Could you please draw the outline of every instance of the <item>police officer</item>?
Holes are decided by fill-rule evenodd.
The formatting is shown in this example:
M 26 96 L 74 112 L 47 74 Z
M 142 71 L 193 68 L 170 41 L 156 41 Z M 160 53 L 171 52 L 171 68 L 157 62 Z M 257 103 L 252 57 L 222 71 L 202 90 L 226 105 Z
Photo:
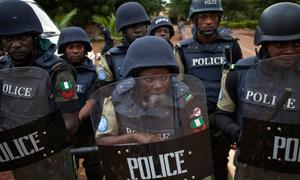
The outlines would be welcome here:
M 122 33 L 124 39 L 121 45 L 110 49 L 109 51 L 104 54 L 104 57 L 101 57 L 97 70 L 100 82 L 100 85 L 104 83 L 115 81 L 119 81 L 119 80 L 123 79 L 122 74 L 123 64 L 126 53 L 129 46 L 134 40 L 147 34 L 147 26 L 150 22 L 149 18 L 143 6 L 136 2 L 128 2 L 123 4 L 117 9 L 116 16 L 116 27 L 117 31 Z
M 111 48 L 113 47 L 114 43 L 113 38 L 112 40 L 111 34 L 109 30 L 110 29 L 108 29 L 100 24 L 98 24 L 97 27 L 101 32 L 102 36 L 104 37 L 104 41 L 105 43 L 103 47 L 100 52 L 102 53 L 100 54 L 102 54 L 107 51 Z
M 169 106 L 159 102 L 168 99 L 170 91 L 179 92 L 183 96 L 173 97 L 179 102 L 171 102 L 175 104 L 179 103 L 181 108 L 179 117 L 185 119 L 193 119 L 192 115 L 197 103 L 201 102 L 193 98 L 184 99 L 178 97 L 185 97 L 185 95 L 191 95 L 189 89 L 184 83 L 172 78 L 171 74 L 178 73 L 179 70 L 174 58 L 172 50 L 166 41 L 159 37 L 147 36 L 138 39 L 131 44 L 125 57 L 124 72 L 126 79 L 118 84 L 113 92 L 111 98 L 104 99 L 104 105 L 101 120 L 97 129 L 96 136 L 98 144 L 111 144 L 134 143 L 147 143 L 161 141 L 175 135 L 175 131 L 174 127 L 178 127 L 179 119 L 172 120 L 174 117 Z M 135 133 L 130 133 L 127 129 L 131 129 Z M 160 109 L 153 114 L 154 109 Z M 114 113 L 110 113 L 114 109 Z M 138 124 L 133 122 L 139 122 Z M 133 79 L 133 77 L 138 79 Z
M 83 107 L 86 102 L 91 94 L 97 89 L 96 84 L 97 75 L 95 66 L 92 62 L 92 60 L 87 57 L 87 53 L 91 51 L 92 49 L 90 40 L 86 32 L 82 28 L 78 27 L 68 27 L 63 29 L 59 37 L 58 44 L 58 53 L 63 54 L 62 57 L 64 60 L 74 67 L 77 76 L 76 83 L 76 89 L 79 99 L 80 107 Z M 73 137 L 73 143 L 75 147 L 90 146 L 95 144 L 93 129 L 90 119 L 83 119 L 76 133 Z M 102 179 L 101 168 L 100 162 L 94 154 L 83 156 L 84 160 L 83 165 L 85 167 L 86 175 L 89 179 Z
M 173 49 L 174 47 L 174 46 L 171 41 L 171 39 L 174 35 L 174 30 L 173 26 L 168 17 L 162 16 L 158 16 L 151 20 L 151 23 L 149 27 L 149 35 L 153 36 L 157 36 L 162 38 L 166 40 L 170 44 Z
M 232 62 L 235 62 L 242 57 L 242 54 L 238 42 L 229 34 L 220 33 L 218 29 L 223 12 L 220 0 L 210 1 L 212 0 L 193 0 L 190 7 L 189 16 L 195 28 L 192 38 L 181 41 L 176 46 L 176 57 L 182 62 L 184 71 L 187 74 L 195 76 L 202 80 L 204 84 L 206 92 L 208 112 L 210 117 L 210 123 L 214 163 L 215 179 L 227 179 L 227 159 L 230 143 L 228 139 L 220 131 L 215 128 L 213 112 L 215 110 L 219 92 L 223 66 L 230 63 L 231 60 L 225 58 L 224 50 L 226 46 L 229 46 L 232 58 Z
M 1 44 L 7 55 L 0 58 L 0 69 L 5 69 L 17 67 L 29 67 L 31 66 L 40 68 L 48 72 L 53 84 L 54 90 L 53 95 L 55 93 L 54 100 L 63 113 L 65 124 L 71 135 L 76 132 L 79 123 L 79 119 L 76 113 L 79 109 L 79 106 L 77 102 L 78 97 L 75 91 L 75 71 L 62 60 L 53 54 L 56 50 L 55 45 L 46 39 L 42 39 L 40 35 L 43 31 L 41 24 L 38 18 L 31 7 L 23 1 L 4 1 L 0 3 L 0 32 Z M 23 169 L 14 171 L 15 179 L 33 178 L 25 175 L 25 174 L 31 172 L 32 169 Z M 58 177 L 56 173 L 48 170 L 44 171 L 43 167 L 38 166 L 43 174 L 51 178 Z M 48 86 L 47 89 L 39 89 L 39 91 L 49 92 Z M 21 80 L 17 79 L 13 82 L 22 84 Z M 41 163 L 50 162 L 51 159 L 48 160 L 40 161 Z M 63 86 L 64 84 L 68 84 L 68 86 Z M 43 177 L 37 175 L 35 177 Z M 66 160 L 65 165 L 68 164 Z M 58 167 L 58 169 L 63 170 Z
M 272 5 L 264 10 L 260 16 L 258 25 L 255 32 L 254 43 L 256 45 L 261 45 L 261 48 L 256 56 L 247 58 L 239 61 L 233 66 L 233 70 L 229 71 L 222 79 L 222 89 L 215 118 L 217 126 L 224 131 L 226 135 L 236 142 L 238 147 L 242 144 L 244 133 L 242 137 L 242 124 L 246 124 L 245 115 L 245 100 L 242 96 L 242 93 L 245 89 L 246 79 L 253 78 L 256 73 L 247 73 L 247 70 L 263 60 L 269 58 L 274 58 L 287 55 L 300 54 L 300 24 L 297 19 L 300 15 L 300 6 L 294 3 L 284 2 Z M 236 167 L 235 179 L 272 179 L 299 179 L 300 177 L 299 173 L 294 174 L 278 172 L 277 170 L 268 170 L 262 167 L 240 162 L 239 159 L 244 154 L 238 148 L 234 160 Z M 248 154 L 254 158 L 259 157 L 260 164 L 263 164 L 263 160 L 261 154 Z M 260 73 L 261 76 L 254 78 L 263 82 L 260 85 L 262 88 L 264 83 L 268 83 Z M 263 106 L 256 106 L 256 109 L 259 109 L 258 113 L 253 115 L 258 117 L 260 113 L 264 113 Z M 257 123 L 257 126 L 247 130 L 253 131 L 259 127 Z M 266 72 L 268 73 L 267 66 L 264 66 Z M 263 138 L 263 133 L 259 135 Z M 276 165 L 272 167 L 278 169 Z M 285 82 L 289 82 L 287 78 Z M 261 147 L 253 147 L 257 149 Z

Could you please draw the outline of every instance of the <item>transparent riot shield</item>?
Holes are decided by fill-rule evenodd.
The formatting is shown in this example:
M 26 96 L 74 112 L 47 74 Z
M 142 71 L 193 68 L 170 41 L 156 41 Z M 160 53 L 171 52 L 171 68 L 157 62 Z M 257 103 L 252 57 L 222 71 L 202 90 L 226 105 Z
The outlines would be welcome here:
M 0 101 L 0 171 L 13 170 L 15 179 L 28 179 L 32 180 L 49 179 L 70 179 L 74 178 L 72 160 L 68 149 L 69 137 L 60 112 L 58 111 L 54 101 L 53 91 L 48 73 L 44 70 L 33 67 L 22 67 L 0 70 L 0 82 L 1 86 Z
M 242 99 L 244 108 L 243 115 L 243 123 L 241 140 L 239 161 L 259 167 L 279 172 L 300 174 L 299 170 L 300 168 L 300 108 L 300 55 L 292 55 L 290 56 L 282 56 L 270 59 L 263 60 L 248 70 L 243 88 Z
M 181 76 L 180 81 L 173 75 L 161 75 L 141 78 L 130 78 L 120 82 L 106 86 L 93 94 L 94 106 L 91 112 L 91 117 L 94 128 L 99 151 L 103 166 L 106 179 L 114 179 L 112 180 L 125 179 L 201 179 L 206 177 L 212 175 L 212 158 L 208 124 L 208 117 L 206 105 L 205 90 L 200 80 L 191 76 Z M 122 137 L 130 136 L 134 137 L 120 143 L 111 143 L 110 138 Z M 106 144 L 101 140 L 109 138 Z

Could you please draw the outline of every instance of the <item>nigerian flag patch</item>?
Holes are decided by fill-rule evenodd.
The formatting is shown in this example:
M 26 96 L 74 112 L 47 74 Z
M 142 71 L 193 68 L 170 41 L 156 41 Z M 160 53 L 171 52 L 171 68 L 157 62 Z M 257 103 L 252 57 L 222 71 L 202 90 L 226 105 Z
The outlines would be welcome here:
M 204 120 L 202 116 L 199 117 L 195 119 L 191 122 L 191 128 L 194 128 L 192 129 L 197 128 L 198 128 L 202 126 L 204 124 Z
M 193 95 L 191 94 L 189 94 L 185 96 L 185 102 L 187 103 L 193 99 Z
M 72 88 L 72 85 L 70 81 L 63 81 L 65 82 L 60 82 L 59 85 L 61 90 L 68 90 Z

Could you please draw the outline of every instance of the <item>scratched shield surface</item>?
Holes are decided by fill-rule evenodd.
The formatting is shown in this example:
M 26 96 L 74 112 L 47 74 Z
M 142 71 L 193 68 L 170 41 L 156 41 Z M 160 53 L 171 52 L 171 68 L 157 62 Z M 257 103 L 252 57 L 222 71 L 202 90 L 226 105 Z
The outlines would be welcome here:
M 59 168 L 68 170 L 68 167 L 72 167 L 72 163 L 71 158 L 65 158 L 67 154 L 67 150 L 62 151 L 65 153 L 58 153 L 67 147 L 69 139 L 61 114 L 55 105 L 53 91 L 48 73 L 40 68 L 30 67 L 20 67 L 0 70 L 0 82 L 1 86 L 0 103 L 0 171 L 13 170 L 14 176 L 23 179 L 50 177 L 50 173 L 56 172 L 54 168 Z M 60 159 L 64 159 L 63 166 Z M 60 179 L 58 174 L 57 178 Z M 42 160 L 46 158 L 48 160 Z
M 113 145 L 99 145 L 99 154 L 102 160 L 106 179 L 200 179 L 212 175 L 212 165 L 211 148 L 209 136 L 208 119 L 206 104 L 205 91 L 202 82 L 195 77 L 189 76 L 161 75 L 163 76 L 152 76 L 140 78 L 129 78 L 115 84 L 112 84 L 97 91 L 92 97 L 94 101 L 94 108 L 91 112 L 91 116 L 96 136 L 100 138 L 111 134 L 105 134 L 110 131 L 116 132 L 115 136 L 133 133 L 145 133 L 160 136 L 163 140 L 159 142 L 137 143 L 132 143 Z M 165 91 L 156 92 L 151 90 L 152 86 L 148 84 L 161 82 L 168 81 L 168 86 Z M 111 129 L 114 123 L 117 128 Z M 149 86 L 144 86 L 146 82 Z M 109 109 L 107 105 L 111 105 Z
M 260 167 L 276 171 L 299 174 L 300 164 L 300 123 L 299 119 L 300 115 L 300 88 L 299 84 L 300 72 L 300 55 L 288 55 L 264 60 L 258 63 L 250 69 L 249 69 L 245 78 L 245 82 L 242 95 L 244 109 L 243 114 L 243 125 L 240 148 L 241 152 L 239 159 L 240 161 Z

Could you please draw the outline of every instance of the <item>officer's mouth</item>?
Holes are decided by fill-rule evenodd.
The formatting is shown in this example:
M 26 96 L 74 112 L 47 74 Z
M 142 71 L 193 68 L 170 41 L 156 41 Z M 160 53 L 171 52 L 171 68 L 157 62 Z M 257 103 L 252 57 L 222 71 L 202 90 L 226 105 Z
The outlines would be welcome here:
M 25 52 L 21 52 L 17 51 L 18 52 L 11 52 L 10 54 L 13 58 L 18 59 L 26 57 L 26 53 Z
M 212 27 L 207 27 L 202 29 L 204 30 L 202 31 L 209 32 L 214 31 L 214 28 Z

